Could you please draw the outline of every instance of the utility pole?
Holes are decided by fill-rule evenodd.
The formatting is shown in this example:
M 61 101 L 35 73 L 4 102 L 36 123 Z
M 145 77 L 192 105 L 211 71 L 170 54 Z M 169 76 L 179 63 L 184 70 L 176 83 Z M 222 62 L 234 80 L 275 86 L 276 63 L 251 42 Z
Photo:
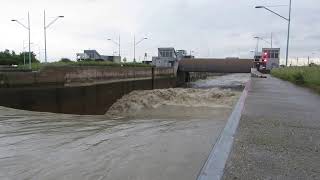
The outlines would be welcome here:
M 134 64 L 136 61 L 136 39 L 134 34 Z
M 118 54 L 120 58 L 121 56 L 121 37 L 119 34 L 119 37 L 118 42 L 116 42 L 110 38 L 107 40 L 110 41 L 116 45 L 117 45 L 119 49 L 118 50 Z
M 289 50 L 290 34 L 291 18 L 292 2 L 292 0 L 290 0 L 289 3 L 289 17 L 287 18 L 274 11 L 270 9 L 265 6 L 257 6 L 254 8 L 262 8 L 280 17 L 284 19 L 288 22 L 287 40 L 286 56 L 286 66 L 288 66 Z
M 121 62 L 121 36 L 119 34 L 119 56 Z
M 25 41 L 23 39 L 23 61 L 25 66 L 25 58 L 26 60 L 25 55 Z
M 136 38 L 134 34 L 134 62 L 136 62 L 136 46 L 138 45 L 143 41 L 147 39 L 149 38 L 144 37 L 144 38 L 137 42 L 136 43 Z
M 289 11 L 288 26 L 287 41 L 286 56 L 286 67 L 288 64 L 288 59 L 289 49 L 290 35 L 291 18 L 291 10 L 292 0 L 290 0 L 289 5 Z
M 46 13 L 44 9 L 44 38 L 45 52 L 45 63 L 47 63 L 47 49 L 46 51 L 47 47 L 47 43 L 46 30 Z
M 30 30 L 31 32 L 30 23 L 30 15 L 28 11 L 28 26 L 29 40 L 29 68 L 32 69 L 31 62 L 31 35 Z
M 29 69 L 30 69 L 32 68 L 31 63 L 31 35 L 30 30 L 31 32 L 30 23 L 30 15 L 28 11 L 28 26 L 26 26 L 19 21 L 19 20 L 14 19 L 10 20 L 19 24 L 24 27 L 24 28 L 28 30 L 28 34 L 29 40 L 28 39 L 29 43 Z
M 64 16 L 58 16 L 52 21 L 47 25 L 46 22 L 46 13 L 44 9 L 44 34 L 45 50 L 45 63 L 47 63 L 47 34 L 46 32 L 48 28 L 60 18 L 64 18 Z
M 271 31 L 271 48 L 273 48 L 273 33 Z

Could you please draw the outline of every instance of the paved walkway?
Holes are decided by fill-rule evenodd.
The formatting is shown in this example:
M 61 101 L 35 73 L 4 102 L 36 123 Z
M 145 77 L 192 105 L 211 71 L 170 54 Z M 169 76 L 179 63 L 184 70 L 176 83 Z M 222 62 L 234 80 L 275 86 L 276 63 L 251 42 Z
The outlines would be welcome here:
M 301 179 L 305 180 L 312 179 L 320 179 L 320 96 L 306 89 L 298 87 L 288 82 L 285 82 L 269 76 L 267 79 L 252 79 L 252 86 L 247 98 L 244 111 L 237 131 L 234 144 L 226 166 L 223 179 L 243 179 L 248 180 L 255 179 Z

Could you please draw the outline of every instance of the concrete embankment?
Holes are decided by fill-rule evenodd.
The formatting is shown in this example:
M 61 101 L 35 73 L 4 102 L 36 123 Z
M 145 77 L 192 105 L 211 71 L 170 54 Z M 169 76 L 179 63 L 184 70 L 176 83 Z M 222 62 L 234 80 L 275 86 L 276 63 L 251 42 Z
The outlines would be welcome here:
M 38 72 L 8 72 L 0 73 L 0 105 L 3 106 L 26 110 L 74 114 L 104 114 L 109 107 L 118 99 L 134 90 L 146 90 L 176 87 L 176 80 L 173 68 L 131 67 L 60 67 L 58 68 L 48 68 Z

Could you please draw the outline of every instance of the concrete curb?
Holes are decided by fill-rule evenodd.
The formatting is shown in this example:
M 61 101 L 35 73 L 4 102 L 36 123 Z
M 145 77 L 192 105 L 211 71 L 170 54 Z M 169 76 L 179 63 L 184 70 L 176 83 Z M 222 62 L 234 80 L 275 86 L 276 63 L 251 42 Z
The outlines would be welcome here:
M 227 123 L 219 138 L 214 145 L 212 150 L 207 160 L 199 174 L 197 180 L 220 180 L 224 173 L 224 169 L 229 155 L 231 151 L 234 140 L 234 136 L 239 124 L 239 123 L 247 96 L 248 92 L 251 87 L 251 78 L 247 83 L 243 92 L 232 113 L 229 118 Z
M 266 78 L 268 77 L 264 75 L 255 69 L 253 67 L 251 70 L 251 77 L 260 78 Z

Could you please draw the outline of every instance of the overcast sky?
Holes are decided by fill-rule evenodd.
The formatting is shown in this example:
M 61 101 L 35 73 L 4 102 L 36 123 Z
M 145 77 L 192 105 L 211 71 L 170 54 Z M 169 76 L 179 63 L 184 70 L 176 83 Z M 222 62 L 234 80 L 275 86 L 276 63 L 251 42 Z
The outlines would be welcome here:
M 43 10 L 46 9 L 48 22 L 55 16 L 62 15 L 66 16 L 51 26 L 47 33 L 47 47 L 49 60 L 53 61 L 65 57 L 74 59 L 77 52 L 81 52 L 85 49 L 96 49 L 100 54 L 111 55 L 118 50 L 116 46 L 106 39 L 111 38 L 116 39 L 121 34 L 122 57 L 133 58 L 133 39 L 134 33 L 138 40 L 144 37 L 149 37 L 137 47 L 137 57 L 143 59 L 144 53 L 151 57 L 157 54 L 157 47 L 171 47 L 194 51 L 197 57 L 251 57 L 250 50 L 255 50 L 256 42 L 253 36 L 261 36 L 268 40 L 272 31 L 274 35 L 274 46 L 282 48 L 282 59 L 285 55 L 287 25 L 286 21 L 262 9 L 253 9 L 257 5 L 287 5 L 289 0 L 1 0 L 0 23 L 0 50 L 8 49 L 22 52 L 23 40 L 28 40 L 27 31 L 16 23 L 9 21 L 16 18 L 27 24 L 27 12 L 30 11 L 31 23 L 31 41 L 35 44 L 32 49 L 38 54 L 40 48 L 42 60 L 44 55 Z M 317 52 L 313 56 L 320 56 L 320 0 L 293 0 L 292 21 L 292 28 L 290 52 L 290 58 L 311 56 L 313 52 Z M 285 17 L 288 13 L 288 6 L 271 7 Z M 260 46 L 270 46 L 261 42 Z

